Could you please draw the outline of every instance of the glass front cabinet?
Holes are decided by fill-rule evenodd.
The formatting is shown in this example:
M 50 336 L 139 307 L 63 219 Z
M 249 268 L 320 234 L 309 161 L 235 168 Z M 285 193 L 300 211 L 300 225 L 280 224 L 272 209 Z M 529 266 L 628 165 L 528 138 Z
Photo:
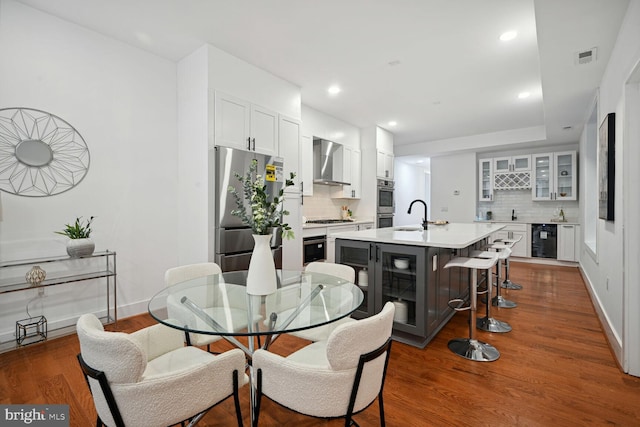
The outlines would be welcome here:
M 478 201 L 493 201 L 493 172 L 493 159 L 487 158 L 489 159 L 478 159 L 478 169 L 479 177 L 478 182 L 479 186 L 478 191 Z
M 533 176 L 532 199 L 538 201 L 573 200 L 577 200 L 577 174 L 576 151 L 568 151 L 564 152 L 535 154 L 532 156 L 533 170 Z
M 457 276 L 452 279 L 449 270 L 445 270 L 444 266 L 451 256 L 451 249 L 399 245 L 336 239 L 336 262 L 352 266 L 356 269 L 356 283 L 365 293 L 364 302 L 353 315 L 354 318 L 364 318 L 379 312 L 387 301 L 391 301 L 395 306 L 393 333 L 394 339 L 413 345 L 424 347 L 451 317 L 455 312 L 447 305 L 450 299 L 463 297 L 468 294 L 467 281 Z

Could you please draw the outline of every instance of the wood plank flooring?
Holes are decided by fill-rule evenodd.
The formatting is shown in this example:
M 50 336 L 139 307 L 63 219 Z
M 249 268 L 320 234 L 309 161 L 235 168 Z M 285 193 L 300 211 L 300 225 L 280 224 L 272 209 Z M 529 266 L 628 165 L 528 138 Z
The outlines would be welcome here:
M 453 354 L 447 348 L 448 339 L 468 335 L 467 312 L 458 313 L 425 349 L 419 349 L 394 341 L 384 395 L 387 426 L 600 426 L 605 425 L 640 426 L 640 379 L 622 373 L 615 362 L 578 270 L 574 268 L 512 262 L 511 275 L 513 281 L 525 287 L 519 291 L 503 291 L 503 296 L 519 304 L 516 309 L 494 309 L 493 316 L 512 325 L 513 331 L 506 334 L 494 334 L 478 331 L 478 338 L 497 346 L 502 358 L 492 363 L 471 362 Z M 95 412 L 93 403 L 76 360 L 79 347 L 76 336 L 72 335 L 0 354 L 0 404 L 34 403 L 66 403 L 70 405 L 71 426 L 95 426 Z M 264 400 L 260 420 L 261 426 L 341 426 L 344 421 L 309 418 L 289 411 L 268 400 Z M 233 401 L 228 400 L 208 413 L 200 426 L 229 426 L 235 423 Z M 148 315 L 143 315 L 121 320 L 118 324 L 118 330 L 133 331 L 154 323 Z M 276 341 L 272 350 L 285 355 L 305 344 L 301 339 L 285 336 Z M 361 426 L 379 426 L 377 402 L 355 418 Z M 244 424 L 249 426 L 248 389 L 244 388 L 241 392 Z M 226 342 L 217 342 L 216 350 L 231 348 Z

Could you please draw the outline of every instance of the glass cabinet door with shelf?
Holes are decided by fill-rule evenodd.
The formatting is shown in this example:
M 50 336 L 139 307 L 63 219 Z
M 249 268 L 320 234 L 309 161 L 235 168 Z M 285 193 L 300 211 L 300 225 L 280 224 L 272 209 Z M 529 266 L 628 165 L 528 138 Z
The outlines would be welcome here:
M 395 305 L 394 330 L 406 332 L 415 335 L 425 335 L 425 320 L 424 316 L 425 296 L 425 249 L 420 247 L 411 247 L 388 244 L 379 244 L 376 248 L 375 258 L 379 261 L 375 264 L 376 284 L 376 312 L 380 311 L 386 302 L 391 301 Z
M 355 241 L 342 241 L 336 238 L 336 262 L 350 266 L 354 268 L 356 272 L 356 283 L 364 294 L 364 299 L 360 307 L 353 313 L 352 317 L 357 318 L 364 318 L 375 314 L 374 291 L 373 293 L 375 279 L 374 274 L 374 261 L 372 256 L 370 256 L 375 249 L 374 243 Z
M 576 185 L 577 181 L 576 154 L 575 150 L 570 152 L 559 152 L 554 154 L 555 166 L 555 175 L 556 185 L 555 198 L 558 200 L 577 200 L 577 187 Z
M 551 200 L 553 193 L 553 156 L 550 152 L 543 154 L 537 154 L 533 156 L 533 181 L 532 192 L 533 190 L 532 199 L 535 200 Z
M 479 169 L 479 175 L 478 182 L 479 186 L 478 191 L 478 201 L 493 201 L 493 168 L 492 159 L 481 159 L 478 161 Z

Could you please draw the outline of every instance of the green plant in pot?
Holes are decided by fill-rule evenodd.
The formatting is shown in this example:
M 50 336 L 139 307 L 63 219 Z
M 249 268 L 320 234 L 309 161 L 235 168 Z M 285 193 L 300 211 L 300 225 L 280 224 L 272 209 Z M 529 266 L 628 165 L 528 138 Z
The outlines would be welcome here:
M 291 173 L 284 186 L 279 190 L 278 194 L 270 195 L 264 177 L 258 173 L 258 162 L 254 159 L 251 163 L 249 169 L 244 176 L 237 172 L 233 173 L 240 183 L 242 188 L 242 197 L 238 189 L 230 185 L 228 191 L 233 195 L 238 209 L 231 210 L 231 214 L 239 217 L 246 226 L 251 228 L 255 244 L 250 261 L 246 282 L 246 290 L 248 294 L 257 295 L 267 295 L 276 291 L 277 287 L 276 271 L 270 243 L 273 231 L 280 227 L 283 238 L 289 239 L 294 237 L 293 231 L 289 225 L 283 221 L 284 216 L 290 213 L 283 208 L 284 198 L 284 189 L 294 184 L 295 173 Z
M 95 216 L 91 216 L 88 220 L 82 222 L 82 217 L 77 217 L 73 224 L 65 224 L 63 231 L 57 231 L 54 233 L 66 236 L 69 238 L 66 249 L 70 257 L 77 257 L 88 256 L 94 253 L 95 245 L 90 236 L 92 231 L 91 226 Z

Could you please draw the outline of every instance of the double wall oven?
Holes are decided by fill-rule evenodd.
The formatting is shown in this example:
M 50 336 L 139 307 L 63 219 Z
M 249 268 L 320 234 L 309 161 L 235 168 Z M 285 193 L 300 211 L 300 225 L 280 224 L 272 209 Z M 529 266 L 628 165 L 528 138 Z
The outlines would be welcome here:
M 394 182 L 390 180 L 378 179 L 377 182 L 377 198 L 376 227 L 380 228 L 393 227 L 393 216 L 395 208 L 394 195 Z

